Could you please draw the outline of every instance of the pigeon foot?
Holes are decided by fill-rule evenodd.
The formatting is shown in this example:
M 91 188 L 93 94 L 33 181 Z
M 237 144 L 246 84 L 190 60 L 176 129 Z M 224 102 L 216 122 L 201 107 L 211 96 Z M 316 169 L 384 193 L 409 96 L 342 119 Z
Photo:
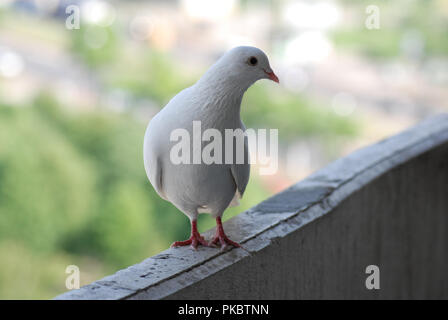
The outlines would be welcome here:
M 241 247 L 241 245 L 229 239 L 224 232 L 222 224 L 221 219 L 219 216 L 217 219 L 216 217 L 217 227 L 216 233 L 214 237 L 211 241 L 210 240 L 209 246 L 213 246 L 219 242 L 221 246 L 221 250 L 223 250 L 230 246 L 236 247 L 237 248 Z
M 205 239 L 201 236 L 197 229 L 197 224 L 196 220 L 193 220 L 191 224 L 192 229 L 191 231 L 191 235 L 189 239 L 182 241 L 178 241 L 174 242 L 171 246 L 172 248 L 177 247 L 191 245 L 192 249 L 196 250 L 199 244 L 203 245 L 204 246 L 209 246 L 209 245 Z
M 195 250 L 196 250 L 199 244 L 203 245 L 204 246 L 209 246 L 209 245 L 202 236 L 198 235 L 199 236 L 192 236 L 188 239 L 184 241 L 178 241 L 174 242 L 171 246 L 172 248 L 177 247 L 191 245 L 191 248 Z

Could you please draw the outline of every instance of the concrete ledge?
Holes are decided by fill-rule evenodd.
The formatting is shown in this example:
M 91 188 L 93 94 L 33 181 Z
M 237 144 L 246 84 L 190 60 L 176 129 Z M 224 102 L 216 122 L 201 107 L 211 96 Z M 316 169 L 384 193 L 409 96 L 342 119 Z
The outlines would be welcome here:
M 293 186 L 226 222 L 225 227 L 230 237 L 243 244 L 245 249 L 233 249 L 224 253 L 212 248 L 201 248 L 196 252 L 186 248 L 168 249 L 135 265 L 81 288 L 60 295 L 55 299 L 232 299 L 369 298 L 448 298 L 448 188 L 448 113 L 427 120 L 411 129 L 340 159 Z M 366 266 L 374 264 L 381 269 L 381 290 L 367 290 L 365 286 Z M 209 239 L 214 231 L 209 230 L 205 235 Z

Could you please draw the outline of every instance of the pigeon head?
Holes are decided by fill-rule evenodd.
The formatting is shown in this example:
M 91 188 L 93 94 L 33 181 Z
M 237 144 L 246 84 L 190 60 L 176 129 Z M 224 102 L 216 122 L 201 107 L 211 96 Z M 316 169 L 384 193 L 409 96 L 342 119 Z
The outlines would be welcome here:
M 241 47 L 236 47 L 227 52 L 222 58 L 222 63 L 228 66 L 230 72 L 234 75 L 254 82 L 261 79 L 269 79 L 278 83 L 279 79 L 275 74 L 270 66 L 268 58 L 264 52 L 258 48 L 247 46 L 239 46 Z
M 244 46 L 239 46 L 228 51 L 211 67 L 201 79 L 200 82 L 210 84 L 218 88 L 223 87 L 232 90 L 232 88 L 245 90 L 258 80 L 263 79 L 268 79 L 279 83 L 279 79 L 275 74 L 270 66 L 268 58 L 264 52 L 256 47 Z

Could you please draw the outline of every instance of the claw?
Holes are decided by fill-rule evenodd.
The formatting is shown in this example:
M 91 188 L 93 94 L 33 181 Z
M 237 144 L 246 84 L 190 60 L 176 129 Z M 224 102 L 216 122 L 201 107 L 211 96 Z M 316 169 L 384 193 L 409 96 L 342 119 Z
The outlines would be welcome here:
M 192 227 L 191 234 L 190 238 L 184 241 L 178 241 L 174 242 L 171 246 L 172 248 L 182 246 L 192 245 L 190 246 L 193 250 L 197 250 L 198 245 L 200 244 L 204 246 L 209 246 L 209 244 L 205 241 L 204 237 L 201 236 L 198 231 L 197 228 L 196 220 L 192 220 Z
M 237 248 L 241 247 L 241 245 L 229 239 L 224 232 L 222 224 L 221 219 L 219 216 L 217 219 L 216 217 L 217 224 L 217 228 L 216 233 L 213 239 L 209 242 L 209 246 L 214 245 L 215 245 L 219 242 L 221 246 L 221 251 L 222 251 L 229 247 L 229 245 Z
M 219 244 L 222 252 L 231 246 L 233 247 L 240 248 L 241 245 L 229 239 L 224 232 L 222 224 L 220 217 L 216 218 L 217 224 L 217 228 L 216 233 L 213 239 L 208 243 L 198 232 L 197 227 L 196 220 L 193 220 L 191 224 L 192 228 L 190 238 L 186 240 L 182 241 L 178 241 L 174 242 L 171 246 L 172 248 L 181 246 L 185 246 L 190 245 L 191 249 L 196 250 L 199 244 L 203 246 L 209 247 L 213 247 L 217 248 Z

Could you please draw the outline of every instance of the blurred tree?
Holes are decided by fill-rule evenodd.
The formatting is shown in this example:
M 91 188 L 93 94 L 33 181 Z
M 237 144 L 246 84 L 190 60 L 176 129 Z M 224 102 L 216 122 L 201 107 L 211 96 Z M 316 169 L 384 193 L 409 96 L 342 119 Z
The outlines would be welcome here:
M 53 250 L 66 233 L 76 230 L 87 218 L 92 202 L 92 196 L 95 179 L 91 165 L 62 137 L 53 128 L 46 126 L 35 110 L 0 106 L 0 239 L 15 239 L 24 243 L 31 248 L 38 250 Z
M 114 88 L 122 89 L 138 97 L 145 97 L 155 101 L 162 107 L 176 94 L 185 88 L 190 86 L 195 82 L 194 75 L 188 77 L 178 71 L 183 69 L 177 64 L 175 59 L 154 50 L 146 50 L 136 59 L 127 59 L 124 51 L 121 56 L 122 62 L 114 66 L 114 72 L 108 73 L 107 79 L 104 79 L 105 83 Z
M 183 236 L 186 224 L 172 205 L 158 197 L 147 180 L 142 162 L 142 139 L 145 126 L 125 115 L 115 115 L 102 111 L 76 114 L 60 109 L 55 101 L 46 95 L 42 95 L 36 99 L 34 107 L 24 109 L 0 106 L 0 240 L 16 240 L 33 249 L 49 252 L 62 249 L 75 254 L 90 254 L 117 268 L 136 262 L 167 247 L 171 241 Z
M 36 106 L 47 123 L 57 130 L 92 166 L 96 183 L 94 193 L 95 203 L 91 205 L 89 217 L 79 230 L 67 235 L 64 248 L 70 252 L 81 254 L 89 253 L 106 261 L 117 268 L 136 262 L 167 247 L 171 237 L 175 238 L 183 232 L 183 222 L 179 219 L 171 219 L 176 211 L 172 205 L 159 198 L 147 180 L 143 165 L 142 144 L 145 126 L 125 114 L 117 114 L 101 111 L 72 114 L 59 108 L 53 100 L 46 96 L 41 96 L 36 101 Z M 169 231 L 162 233 L 160 227 L 166 224 L 168 219 Z
M 105 66 L 116 60 L 120 50 L 119 46 L 121 41 L 118 37 L 118 33 L 111 27 L 104 27 L 96 25 L 86 25 L 81 28 L 68 31 L 68 36 L 72 39 L 71 46 L 72 52 L 80 56 L 85 61 L 87 65 L 93 68 Z
M 331 112 L 330 108 L 320 106 L 311 100 L 299 95 L 287 92 L 280 88 L 268 88 L 264 85 L 260 83 L 253 86 L 249 89 L 244 97 L 242 105 L 242 118 L 247 128 L 278 128 L 282 141 L 294 140 L 299 136 L 314 136 L 326 139 L 333 139 L 339 136 L 352 136 L 356 134 L 358 129 L 355 122 L 350 118 L 341 117 Z

